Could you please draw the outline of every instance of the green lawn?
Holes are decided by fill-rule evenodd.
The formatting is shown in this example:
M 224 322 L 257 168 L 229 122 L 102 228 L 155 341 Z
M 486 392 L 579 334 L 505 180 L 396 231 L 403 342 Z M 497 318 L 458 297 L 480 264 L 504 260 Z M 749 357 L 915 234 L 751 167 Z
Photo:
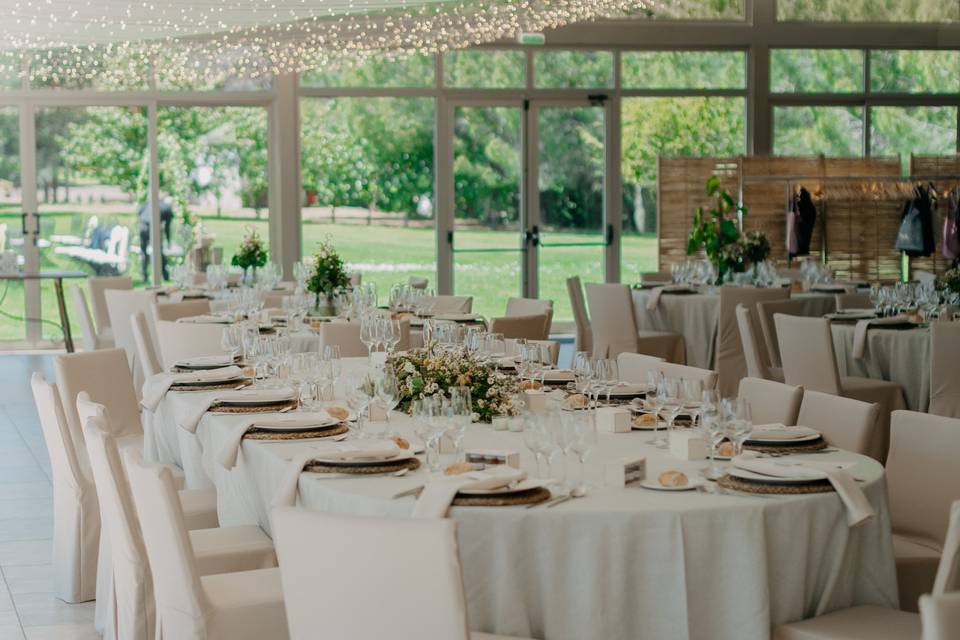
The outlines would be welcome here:
M 381 301 L 385 301 L 391 286 L 414 275 L 429 278 L 432 287 L 436 283 L 435 235 L 432 229 L 319 223 L 305 223 L 303 227 L 303 252 L 308 255 L 328 233 L 350 267 L 363 273 L 364 281 L 375 282 Z M 490 316 L 502 314 L 506 297 L 520 294 L 520 253 L 472 253 L 459 251 L 455 255 L 455 289 L 457 293 L 474 295 L 474 311 Z M 578 273 L 585 282 L 602 280 L 602 247 L 589 247 L 544 247 L 540 255 L 540 297 L 555 300 L 557 321 L 572 320 L 565 278 Z M 655 236 L 624 236 L 622 280 L 635 281 L 638 270 L 653 270 L 656 264 L 656 241 Z M 216 244 L 224 247 L 227 261 L 249 226 L 257 229 L 264 238 L 268 235 L 267 220 L 205 218 L 205 226 L 216 235 Z M 464 231 L 457 234 L 457 249 L 517 247 L 516 233 L 505 231 Z M 21 283 L 10 283 L 0 306 L 0 312 L 22 318 L 24 311 L 23 289 Z M 73 269 L 90 270 L 71 259 L 62 257 L 47 249 L 41 255 L 42 269 Z M 22 321 L 0 315 L 0 340 L 23 339 L 26 333 Z M 57 315 L 52 283 L 44 283 L 41 290 L 42 319 L 55 322 Z M 74 213 L 51 216 L 56 222 L 54 233 L 70 234 Z M 564 234 L 552 237 L 551 242 L 587 242 L 597 238 L 584 234 Z M 20 225 L 19 214 L 0 213 L 0 223 L 15 229 Z M 138 258 L 133 256 L 129 271 L 136 284 L 141 284 Z M 60 328 L 45 323 L 44 337 L 60 338 Z M 136 230 L 133 214 L 115 218 Z M 80 331 L 74 317 L 71 323 L 76 333 Z M 136 234 L 131 232 L 131 242 L 138 242 Z

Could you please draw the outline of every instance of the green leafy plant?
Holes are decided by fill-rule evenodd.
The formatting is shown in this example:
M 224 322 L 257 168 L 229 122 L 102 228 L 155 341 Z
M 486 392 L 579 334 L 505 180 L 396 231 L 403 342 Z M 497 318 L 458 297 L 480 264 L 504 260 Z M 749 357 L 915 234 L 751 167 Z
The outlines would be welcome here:
M 718 283 L 723 281 L 725 274 L 730 271 L 739 272 L 745 269 L 744 245 L 741 241 L 741 234 L 737 218 L 747 214 L 747 209 L 735 201 L 729 193 L 722 188 L 720 179 L 716 176 L 711 176 L 706 183 L 706 194 L 714 199 L 714 206 L 706 211 L 701 206 L 695 210 L 691 232 L 688 239 L 687 254 L 692 255 L 702 248 L 707 256 L 717 267 Z M 734 211 L 736 215 L 728 217 Z
M 318 302 L 321 295 L 325 296 L 329 299 L 337 288 L 348 287 L 350 280 L 342 259 L 333 246 L 331 237 L 327 236 L 319 245 L 316 253 L 313 257 L 313 270 L 307 282 L 307 290 L 317 295 Z
M 268 249 L 267 245 L 261 238 L 255 229 L 248 227 L 243 239 L 236 254 L 232 257 L 231 262 L 232 265 L 241 267 L 245 271 L 251 267 L 255 269 L 264 266 L 268 259 Z

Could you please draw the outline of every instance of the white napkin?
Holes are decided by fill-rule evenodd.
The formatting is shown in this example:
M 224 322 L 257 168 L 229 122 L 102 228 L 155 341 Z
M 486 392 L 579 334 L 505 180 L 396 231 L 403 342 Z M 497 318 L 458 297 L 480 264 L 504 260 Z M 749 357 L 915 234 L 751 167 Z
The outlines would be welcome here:
M 575 378 L 572 370 L 568 369 L 554 369 L 543 372 L 543 379 L 546 381 L 573 381 Z
M 231 324 L 233 319 L 224 315 L 201 314 L 196 316 L 182 317 L 176 320 L 179 323 L 215 324 Z
M 338 443 L 324 443 L 312 444 L 292 459 L 282 480 L 272 502 L 272 507 L 295 506 L 299 479 L 304 467 L 310 462 L 317 458 L 345 460 L 355 459 L 386 458 L 395 456 L 401 449 L 391 440 L 378 439 L 362 441 L 350 441 Z
M 179 360 L 174 363 L 174 367 L 187 368 L 212 368 L 229 366 L 235 364 L 231 355 L 212 355 L 210 356 L 203 356 L 187 358 Z
M 526 479 L 527 473 L 508 467 L 496 467 L 489 470 L 472 472 L 446 477 L 429 482 L 421 493 L 414 507 L 412 517 L 431 519 L 444 517 L 458 491 L 465 489 L 496 489 Z
M 820 435 L 820 432 L 809 427 L 797 426 L 786 426 L 782 424 L 769 424 L 755 425 L 749 439 L 754 439 L 775 441 L 788 441 L 808 438 L 812 436 Z
M 659 304 L 660 298 L 664 291 L 664 286 L 656 287 L 650 290 L 647 297 L 646 306 L 647 310 L 654 311 Z
M 296 397 L 296 391 L 289 388 L 284 389 L 256 389 L 228 390 L 207 395 L 203 398 L 199 398 L 197 403 L 180 422 L 180 427 L 194 434 L 203 416 L 213 404 L 235 402 L 242 400 L 249 403 L 258 402 L 264 403 L 279 402 L 286 400 L 291 400 Z
M 879 318 L 863 320 L 858 321 L 855 327 L 853 346 L 853 354 L 856 359 L 863 359 L 867 344 L 867 333 L 870 326 L 885 325 L 899 325 L 908 321 L 908 317 L 900 315 L 883 318 Z
M 238 379 L 242 376 L 242 370 L 237 365 L 213 369 L 208 369 L 178 373 L 162 373 L 154 375 L 144 383 L 142 405 L 150 411 L 154 412 L 173 384 L 182 383 L 190 383 L 217 382 Z
M 643 393 L 647 391 L 647 385 L 645 384 L 619 382 L 612 390 L 611 395 L 630 395 Z
M 285 414 L 281 416 L 262 415 L 242 422 L 232 429 L 226 441 L 218 454 L 217 459 L 224 468 L 231 469 L 236 465 L 237 457 L 241 442 L 247 431 L 254 427 L 270 427 L 280 429 L 289 429 L 330 426 L 337 423 L 325 413 L 317 413 Z
M 837 493 L 847 510 L 847 522 L 850 527 L 855 527 L 874 517 L 876 513 L 853 477 L 846 469 L 854 463 L 833 463 L 817 461 L 795 461 L 773 460 L 738 456 L 732 462 L 736 467 L 762 475 L 781 478 L 808 478 L 812 480 L 827 478 Z

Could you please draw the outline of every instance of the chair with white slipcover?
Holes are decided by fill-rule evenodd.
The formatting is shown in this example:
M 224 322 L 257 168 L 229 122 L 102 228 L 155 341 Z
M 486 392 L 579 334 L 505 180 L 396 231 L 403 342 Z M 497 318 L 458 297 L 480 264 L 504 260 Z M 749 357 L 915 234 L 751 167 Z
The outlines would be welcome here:
M 844 293 L 840 294 L 835 294 L 836 308 L 839 311 L 862 309 L 872 310 L 874 307 L 873 303 L 868 295 L 861 293 Z
M 472 312 L 473 296 L 435 295 L 433 296 L 423 296 L 417 299 L 417 304 L 429 308 L 431 313 L 435 315 L 446 314 L 468 314 Z
M 617 369 L 620 381 L 633 384 L 645 384 L 647 381 L 647 372 L 653 370 L 658 370 L 660 365 L 665 362 L 662 358 L 641 354 L 623 352 L 617 356 Z
M 505 317 L 509 318 L 525 316 L 541 316 L 543 320 L 542 334 L 531 338 L 545 340 L 549 338 L 552 322 L 554 310 L 554 304 L 552 300 L 528 298 L 510 297 L 507 302 Z
M 102 348 L 108 348 L 113 346 L 112 339 L 108 336 L 101 338 L 96 329 L 94 323 L 85 295 L 82 289 L 79 285 L 72 285 L 70 288 L 74 311 L 81 328 L 82 334 L 82 343 L 85 350 L 90 351 Z
M 156 331 L 160 360 L 164 368 L 170 369 L 178 360 L 192 357 L 225 355 L 225 351 L 221 344 L 224 325 L 157 320 Z
M 804 389 L 796 424 L 819 430 L 827 442 L 842 449 L 866 455 L 877 449 L 879 427 L 877 417 L 879 409 L 877 404 L 864 402 L 842 396 Z
M 447 640 L 493 640 L 507 637 L 469 631 L 455 521 L 448 519 L 405 519 L 327 514 L 303 509 L 285 507 L 273 510 L 272 520 L 284 592 L 291 640 L 316 639 L 319 629 L 324 637 L 364 639 L 389 637 L 394 640 L 442 639 Z M 337 575 L 335 583 L 315 580 L 317 575 Z M 357 615 L 355 603 L 365 602 L 365 615 Z M 316 540 L 338 540 L 338 545 L 317 545 Z M 423 602 L 430 602 L 430 615 L 423 615 Z M 390 531 L 388 542 L 384 540 L 384 531 Z
M 920 610 L 923 632 L 922 640 L 955 640 L 960 637 L 960 591 L 937 596 L 925 595 L 920 599 Z
M 766 352 L 759 339 L 753 314 L 743 305 L 737 305 L 736 316 L 746 367 L 747 377 L 757 378 L 779 382 L 783 382 L 783 373 L 782 369 L 770 366 L 766 360 Z
M 957 367 L 960 362 L 960 322 L 940 322 L 932 322 L 930 326 L 931 340 L 931 357 L 930 400 L 929 413 L 954 418 L 960 418 L 960 376 L 957 371 Z
M 754 424 L 770 424 L 777 423 L 789 426 L 796 425 L 804 393 L 803 388 L 788 385 L 778 382 L 756 378 L 748 377 L 741 380 L 738 391 L 738 397 L 747 400 L 751 408 L 752 420 Z
M 723 397 L 730 397 L 736 393 L 740 379 L 748 375 L 748 368 L 745 356 L 745 347 L 741 340 L 741 331 L 737 315 L 737 307 L 741 305 L 745 307 L 751 319 L 758 318 L 757 305 L 762 302 L 781 301 L 789 298 L 789 289 L 777 288 L 735 287 L 726 286 L 720 288 L 720 299 L 716 346 L 715 368 L 718 374 L 718 389 Z M 766 360 L 766 356 L 761 351 L 758 355 L 762 362 Z
M 490 320 L 489 332 L 501 334 L 506 338 L 536 340 L 545 340 L 547 333 L 544 328 L 549 320 L 546 315 L 526 315 L 524 316 L 517 316 L 495 317 Z
M 90 300 L 99 338 L 103 341 L 105 345 L 111 342 L 115 344 L 108 307 L 105 296 L 105 291 L 110 289 L 125 290 L 133 290 L 132 278 L 128 276 L 91 276 L 87 281 L 90 292 Z
M 714 371 L 685 365 L 681 365 L 668 362 L 664 362 L 657 366 L 664 377 L 671 378 L 677 378 L 683 380 L 699 381 L 704 390 L 717 388 L 718 374 Z
M 587 298 L 590 312 L 593 347 L 592 353 L 594 358 L 616 358 L 621 352 L 638 353 L 660 357 L 669 362 L 680 363 L 685 362 L 685 349 L 683 336 L 674 333 L 654 331 L 640 331 L 637 327 L 632 296 L 629 287 L 624 284 L 601 284 L 587 283 L 586 288 Z
M 365 357 L 369 354 L 367 347 L 361 340 L 361 323 L 355 322 L 332 321 L 332 322 L 322 323 L 316 331 L 319 339 L 319 350 L 321 354 L 326 346 L 339 345 L 342 357 Z
M 257 640 L 288 637 L 279 570 L 274 567 L 209 575 L 201 575 L 169 468 L 144 462 L 139 453 L 133 450 L 125 452 L 124 462 L 137 511 L 153 579 L 159 633 L 166 638 L 204 638 L 208 640 Z
M 153 318 L 157 321 L 175 321 L 181 318 L 209 314 L 211 311 L 210 301 L 206 299 L 188 299 L 175 302 L 156 302 L 153 306 Z
M 136 312 L 143 312 L 150 321 L 153 316 L 153 307 L 156 297 L 154 293 L 149 291 L 108 289 L 104 292 L 114 338 L 115 346 L 124 350 L 127 356 L 129 369 L 133 374 L 134 382 L 138 386 L 144 382 L 145 376 L 137 356 L 137 352 L 131 329 L 130 318 Z M 156 343 L 155 333 L 153 338 Z
M 588 314 L 582 285 L 579 276 L 574 276 L 566 279 L 567 287 L 575 322 L 576 333 L 575 338 L 575 351 L 584 351 L 592 354 L 592 331 Z
M 831 296 L 822 304 L 809 306 L 805 300 L 793 298 L 785 300 L 778 300 L 757 303 L 757 319 L 771 367 L 782 367 L 782 362 L 774 315 L 783 314 L 803 317 L 815 310 L 818 315 L 835 311 L 835 301 Z
M 160 360 L 151 333 L 147 317 L 141 312 L 136 312 L 130 317 L 131 329 L 138 358 L 146 379 L 164 371 Z

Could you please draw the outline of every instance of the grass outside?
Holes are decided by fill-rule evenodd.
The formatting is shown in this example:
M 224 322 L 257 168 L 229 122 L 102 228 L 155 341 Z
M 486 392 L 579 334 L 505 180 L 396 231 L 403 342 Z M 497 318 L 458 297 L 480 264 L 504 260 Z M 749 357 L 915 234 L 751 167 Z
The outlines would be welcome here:
M 329 234 L 350 269 L 362 272 L 365 282 L 375 282 L 381 301 L 385 301 L 391 287 L 414 275 L 429 278 L 432 287 L 436 283 L 435 235 L 433 229 L 305 222 L 303 226 L 303 252 L 306 256 L 314 251 L 318 242 Z M 506 297 L 520 295 L 520 252 L 457 252 L 455 256 L 454 283 L 457 294 L 474 295 L 474 311 L 490 317 L 503 314 Z M 540 254 L 540 297 L 555 300 L 555 320 L 573 320 L 564 279 L 578 273 L 584 282 L 602 281 L 602 246 L 584 247 L 544 247 Z M 24 314 L 23 283 L 0 284 L 0 312 L 14 317 L 0 315 L 0 340 L 25 339 Z M 639 270 L 653 270 L 656 265 L 656 237 L 630 235 L 623 238 L 622 281 L 633 282 Z M 204 225 L 216 235 L 216 244 L 223 247 L 227 262 L 249 226 L 268 237 L 267 219 L 256 221 L 238 218 L 204 218 Z M 516 231 L 458 231 L 457 245 L 473 248 L 500 248 L 518 246 Z M 43 336 L 52 339 L 61 338 L 52 281 L 41 285 L 41 316 L 44 321 Z M 41 269 L 47 270 L 63 269 L 93 271 L 76 261 L 56 254 L 49 248 L 41 251 Z M 56 220 L 55 228 L 48 233 L 70 234 L 73 211 L 44 216 Z M 571 233 L 552 236 L 552 242 L 587 242 L 597 240 L 595 235 Z M 142 285 L 138 255 L 132 257 L 128 272 L 134 279 L 135 285 Z M 0 223 L 14 229 L 20 226 L 19 214 L 0 213 Z M 136 219 L 132 214 L 115 216 L 118 222 L 136 231 Z M 68 299 L 72 328 L 77 336 L 80 332 Z M 138 243 L 137 233 L 131 233 L 131 243 Z

